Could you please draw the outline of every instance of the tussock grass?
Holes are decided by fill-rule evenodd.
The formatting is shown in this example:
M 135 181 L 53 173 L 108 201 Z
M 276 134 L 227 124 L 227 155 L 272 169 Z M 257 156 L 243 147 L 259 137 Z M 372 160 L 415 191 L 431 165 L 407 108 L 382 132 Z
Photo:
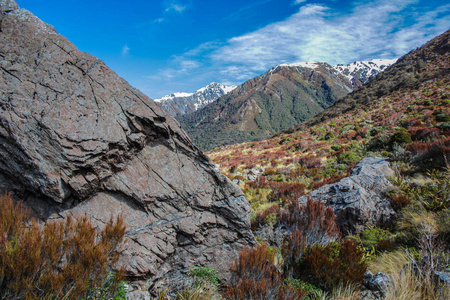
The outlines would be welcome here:
M 391 283 L 386 292 L 386 300 L 421 300 L 425 299 L 432 300 L 436 300 L 449 299 L 450 295 L 450 288 L 440 285 L 436 285 L 432 277 L 431 273 L 422 274 L 421 276 L 409 265 L 395 273 L 391 277 Z
M 373 273 L 382 272 L 388 274 L 394 274 L 398 272 L 402 267 L 410 262 L 410 260 L 405 250 L 401 249 L 402 250 L 397 250 L 393 252 L 384 253 L 368 263 L 368 269 Z
M 360 292 L 358 288 L 354 285 L 350 284 L 346 285 L 341 284 L 335 288 L 329 293 L 324 293 L 324 294 L 313 297 L 311 297 L 311 300 L 355 300 L 360 299 Z
M 222 299 L 222 298 L 218 290 L 217 286 L 211 284 L 205 283 L 195 286 L 193 286 L 189 289 L 177 294 L 177 300 L 218 300 Z

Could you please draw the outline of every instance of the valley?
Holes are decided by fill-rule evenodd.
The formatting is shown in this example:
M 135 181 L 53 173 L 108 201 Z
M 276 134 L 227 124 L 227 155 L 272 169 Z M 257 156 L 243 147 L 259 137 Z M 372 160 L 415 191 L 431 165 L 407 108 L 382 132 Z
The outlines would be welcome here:
M 284 57 L 259 76 L 248 79 L 258 68 L 243 70 L 237 62 L 179 84 L 173 82 L 211 61 L 215 67 L 221 53 L 237 42 L 259 42 L 256 35 L 231 38 L 225 42 L 211 42 L 155 62 L 158 76 L 144 75 L 144 81 L 165 79 L 175 86 L 189 87 L 192 82 L 212 82 L 192 93 L 178 92 L 153 100 L 118 75 L 100 59 L 77 48 L 71 41 L 13 0 L 0 1 L 0 299 L 55 299 L 179 300 L 194 299 L 340 300 L 447 299 L 450 293 L 450 29 L 396 59 L 374 59 L 334 65 L 324 62 L 292 62 Z M 132 27 L 170 30 L 168 23 L 199 7 L 165 1 L 159 18 Z M 301 9 L 283 22 L 292 22 L 299 13 L 303 20 L 326 13 L 319 5 L 294 1 Z M 238 85 L 214 83 L 207 77 L 227 78 L 230 70 L 244 83 Z M 138 55 L 130 41 L 118 55 L 130 62 Z M 215 48 L 205 60 L 195 61 L 199 52 Z M 293 30 L 278 23 L 275 37 Z M 239 8 L 238 15 L 268 3 Z M 162 60 L 171 61 L 171 68 L 158 69 Z M 267 48 L 252 49 L 269 57 Z M 265 27 L 256 33 L 271 32 Z

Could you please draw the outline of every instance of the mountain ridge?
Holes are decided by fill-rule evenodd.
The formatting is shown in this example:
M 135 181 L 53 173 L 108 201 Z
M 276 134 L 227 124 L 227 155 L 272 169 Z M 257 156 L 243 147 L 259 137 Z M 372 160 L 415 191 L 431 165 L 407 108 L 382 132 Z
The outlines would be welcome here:
M 450 30 L 447 31 L 429 41 L 420 47 L 409 52 L 400 58 L 388 69 L 372 80 L 369 79 L 366 84 L 359 89 L 340 99 L 328 110 L 320 113 L 310 120 L 287 129 L 278 134 L 290 133 L 319 123 L 327 119 L 332 118 L 352 109 L 356 105 L 366 105 L 374 99 L 378 98 L 400 88 L 408 88 L 419 87 L 419 83 L 446 75 L 450 72 L 450 68 L 448 64 L 450 48 Z M 425 68 L 426 62 L 436 60 L 436 64 Z
M 197 146 L 206 150 L 222 145 L 266 138 L 282 130 L 311 118 L 366 81 L 367 75 L 378 73 L 367 66 L 347 68 L 343 66 L 337 69 L 327 63 L 319 62 L 305 62 L 307 63 L 284 64 L 273 67 L 265 73 L 240 85 L 231 92 L 221 97 L 199 110 L 192 113 L 177 117 L 183 127 Z M 374 63 L 372 65 L 384 70 L 390 61 L 386 61 L 379 65 Z M 349 80 L 349 73 L 355 80 Z M 381 59 L 376 62 L 381 63 Z
M 215 100 L 221 96 L 226 94 L 232 91 L 237 86 L 226 86 L 220 83 L 212 82 L 206 86 L 199 89 L 195 93 L 176 92 L 154 100 L 160 107 L 173 117 L 182 115 L 187 113 L 191 113 L 197 110 L 202 108 L 208 104 Z

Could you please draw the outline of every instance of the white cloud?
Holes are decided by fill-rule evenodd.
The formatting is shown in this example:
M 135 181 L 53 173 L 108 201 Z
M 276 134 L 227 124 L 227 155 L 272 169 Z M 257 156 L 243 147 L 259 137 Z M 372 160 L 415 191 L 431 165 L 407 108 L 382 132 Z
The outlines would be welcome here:
M 180 13 L 184 11 L 187 7 L 187 6 L 179 4 L 180 3 L 173 2 L 171 2 L 166 4 L 166 8 L 165 11 L 167 12 L 174 11 Z
M 293 4 L 296 5 L 298 5 L 307 1 L 308 0 L 295 0 Z
M 202 44 L 172 59 L 170 67 L 159 72 L 165 78 L 174 82 L 178 80 L 193 80 L 193 78 L 201 78 L 205 81 L 216 81 L 237 84 L 263 73 L 278 64 L 306 61 L 324 61 L 331 64 L 348 63 L 358 60 L 367 60 L 377 58 L 397 58 L 448 29 L 448 17 L 450 13 L 450 4 L 431 5 L 431 9 L 419 9 L 428 5 L 427 0 L 375 0 L 367 3 L 356 0 L 346 7 L 345 13 L 322 4 L 307 4 L 300 6 L 297 12 L 285 20 L 271 24 L 255 31 L 223 41 L 213 41 Z
M 230 85 L 235 83 L 236 81 L 237 80 L 241 82 L 248 79 L 249 78 L 256 77 L 258 74 L 250 70 L 243 66 L 239 66 L 235 65 L 237 66 L 230 66 L 226 67 L 219 72 L 223 76 L 223 80 L 220 81 L 223 82 L 221 83 L 226 82 Z M 229 83 L 229 78 L 234 78 L 234 81 L 230 82 Z
M 401 56 L 418 44 L 425 42 L 428 35 L 442 32 L 447 29 L 448 23 L 443 15 L 450 13 L 449 5 L 444 5 L 434 11 L 422 13 L 420 17 L 417 11 L 409 8 L 417 1 L 409 0 L 392 2 L 385 0 L 380 0 L 354 7 L 349 14 L 342 15 L 328 7 L 316 4 L 308 4 L 301 7 L 299 11 L 284 21 L 272 24 L 251 33 L 229 39 L 226 45 L 213 52 L 211 58 L 219 63 L 241 65 L 248 69 L 264 71 L 275 65 L 285 61 L 291 62 L 298 61 L 325 61 L 331 63 L 347 63 L 355 60 L 376 58 L 381 55 L 385 58 L 392 58 Z M 402 20 L 407 17 L 415 19 L 413 24 L 399 30 Z M 433 30 L 429 29 L 430 21 L 433 25 Z M 441 18 L 436 18 L 440 12 Z
M 124 45 L 121 51 L 121 55 L 124 57 L 128 56 L 130 49 L 126 44 L 125 47 Z

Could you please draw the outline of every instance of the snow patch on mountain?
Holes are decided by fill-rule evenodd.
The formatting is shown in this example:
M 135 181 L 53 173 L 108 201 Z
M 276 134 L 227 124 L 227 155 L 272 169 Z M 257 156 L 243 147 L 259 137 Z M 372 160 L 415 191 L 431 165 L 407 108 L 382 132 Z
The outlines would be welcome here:
M 357 61 L 347 65 L 340 64 L 333 66 L 334 70 L 340 74 L 345 77 L 351 82 L 354 87 L 355 81 L 358 80 L 362 83 L 365 83 L 371 77 L 383 71 L 388 67 L 397 61 L 397 59 L 375 59 L 368 61 Z
M 169 115 L 174 116 L 181 115 L 195 111 L 205 106 L 215 100 L 221 96 L 227 94 L 237 87 L 235 86 L 226 86 L 219 83 L 212 82 L 205 87 L 201 88 L 194 93 L 187 93 L 179 92 L 171 94 L 155 100 Z
M 169 95 L 163 96 L 164 97 L 158 99 L 154 99 L 155 102 L 163 102 L 172 99 L 182 97 L 189 97 L 193 95 L 194 93 L 176 92 L 174 93 Z
M 270 74 L 278 68 L 282 67 L 286 67 L 291 68 L 291 67 L 302 68 L 310 69 L 314 71 L 321 67 L 326 69 L 338 76 L 340 75 L 347 79 L 351 85 L 350 91 L 368 81 L 370 77 L 374 76 L 383 71 L 388 67 L 397 61 L 397 59 L 375 59 L 368 61 L 356 61 L 350 64 L 344 65 L 345 64 L 340 64 L 333 66 L 323 62 L 300 62 L 288 64 L 281 64 L 276 66 L 269 71 Z
M 317 62 L 296 62 L 298 63 L 286 64 L 281 64 L 276 67 L 301 67 L 314 69 L 319 67 L 321 65 Z

